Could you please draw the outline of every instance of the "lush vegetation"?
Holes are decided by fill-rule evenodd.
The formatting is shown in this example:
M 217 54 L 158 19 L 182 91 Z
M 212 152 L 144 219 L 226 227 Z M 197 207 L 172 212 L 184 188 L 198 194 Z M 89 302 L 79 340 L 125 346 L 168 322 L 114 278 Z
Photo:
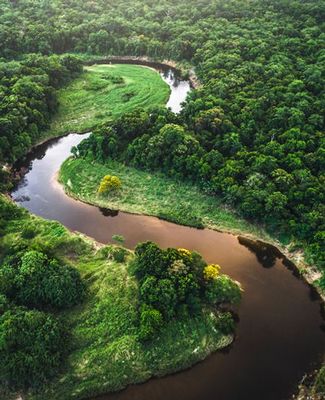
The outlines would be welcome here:
M 0 243 L 0 355 L 1 359 L 0 374 L 1 394 L 3 390 L 16 389 L 22 390 L 31 387 L 40 387 L 59 372 L 71 345 L 68 326 L 58 317 L 56 311 L 67 309 L 81 302 L 85 296 L 86 288 L 81 279 L 79 272 L 71 265 L 67 265 L 51 255 L 54 249 L 60 242 L 57 237 L 64 233 L 64 229 L 57 224 L 37 224 L 37 220 L 1 196 L 0 203 L 1 238 Z M 47 238 L 51 244 L 47 243 Z
M 14 255 L 5 257 L 0 270 L 0 293 L 10 299 L 22 305 L 30 307 L 44 309 L 42 308 L 63 309 L 72 306 L 81 302 L 84 296 L 85 288 L 80 278 L 79 274 L 73 267 L 65 265 L 61 265 L 58 260 L 47 257 L 44 253 L 33 250 L 24 252 L 21 257 L 17 257 L 17 249 L 15 249 L 16 253 Z
M 101 0 L 67 3 L 63 0 L 52 3 L 24 0 L 13 2 L 1 1 L 0 38 L 4 72 L 4 93 L 13 90 L 10 81 L 12 65 L 8 60 L 29 53 L 38 52 L 46 56 L 55 53 L 77 52 L 95 55 L 145 55 L 157 58 L 172 58 L 182 63 L 193 64 L 203 86 L 191 94 L 178 121 L 169 118 L 166 124 L 177 123 L 178 127 L 149 126 L 127 137 L 127 144 L 116 142 L 106 128 L 102 130 L 102 152 L 95 155 L 101 158 L 113 157 L 117 147 L 128 148 L 126 158 L 119 154 L 120 158 L 141 168 L 160 169 L 172 176 L 179 175 L 199 183 L 206 190 L 221 197 L 225 203 L 239 210 L 245 218 L 263 223 L 278 236 L 293 240 L 305 248 L 309 261 L 323 268 L 324 226 L 324 145 L 323 141 L 324 77 L 324 37 L 322 31 L 324 5 L 322 1 L 263 1 L 257 0 L 224 2 L 220 0 L 195 2 L 178 0 L 172 4 L 166 1 L 157 4 L 144 0 L 137 0 L 130 5 L 120 0 L 110 3 Z M 31 129 L 18 129 L 16 123 L 10 122 L 10 130 L 6 118 L 13 106 L 9 105 L 1 112 L 6 120 L 1 122 L 3 157 L 10 161 L 24 152 Z M 164 164 L 159 165 L 156 155 L 161 159 L 169 144 L 169 130 L 174 128 L 179 142 L 174 144 Z M 10 131 L 10 136 L 20 140 L 15 145 L 6 142 Z M 144 145 L 150 134 L 150 149 Z
M 140 320 L 140 339 L 147 340 L 156 336 L 164 322 L 168 322 L 180 313 L 185 314 L 195 314 L 201 310 L 203 304 L 215 305 L 225 303 L 238 303 L 240 299 L 240 287 L 227 276 L 219 275 L 219 266 L 207 265 L 199 254 L 183 249 L 175 249 L 171 248 L 164 250 L 160 249 L 157 245 L 151 242 L 137 244 L 135 251 L 136 257 L 132 265 L 132 269 L 139 282 L 140 304 L 141 315 Z M 223 315 L 223 320 L 220 330 L 227 335 L 233 331 L 234 323 L 231 317 Z M 225 323 L 229 318 L 229 324 Z
M 67 351 L 68 339 L 67 341 L 68 333 L 61 322 L 54 317 L 43 312 L 32 310 L 27 310 L 20 308 L 12 308 L 5 312 L 0 314 L 0 333 L 1 337 L 0 354 L 1 359 L 0 372 L 0 383 L 6 387 L 22 390 L 31 386 L 37 386 L 45 382 L 50 378 L 54 376 L 61 366 Z
M 55 55 L 48 57 L 33 54 L 26 56 L 20 61 L 13 61 L 7 62 L 0 59 L 0 166 L 5 162 L 11 163 L 25 155 L 32 145 L 44 138 L 44 131 L 49 125 L 51 116 L 58 110 L 57 89 L 79 74 L 82 70 L 82 65 L 80 60 L 74 56 L 66 55 L 60 57 Z M 0 175 L 0 182 L 5 182 L 6 177 L 4 170 Z
M 111 390 L 118 390 L 131 383 L 144 381 L 153 376 L 161 376 L 187 367 L 204 358 L 213 351 L 226 346 L 232 342 L 234 324 L 232 316 L 220 309 L 219 305 L 239 301 L 240 292 L 237 284 L 218 272 L 215 276 L 206 276 L 203 269 L 208 267 L 199 255 L 182 249 L 160 250 L 153 242 L 138 245 L 136 254 L 120 246 L 104 246 L 99 248 L 93 243 L 70 233 L 58 223 L 45 221 L 29 214 L 0 196 L 1 235 L 0 244 L 0 268 L 2 285 L 0 292 L 0 355 L 2 362 L 0 368 L 0 396 L 5 399 L 10 397 L 13 389 L 24 389 L 31 386 L 26 399 L 81 399 Z M 158 273 L 163 274 L 163 265 L 171 267 L 166 272 L 166 278 L 161 280 L 161 294 L 166 301 L 154 309 L 149 287 L 147 272 L 155 279 Z M 25 285 L 26 292 L 4 290 L 25 278 L 25 273 L 29 275 L 30 285 Z M 207 292 L 215 292 L 218 279 L 226 280 L 222 285 L 219 298 L 213 295 L 213 302 Z M 40 290 L 46 295 L 36 305 L 39 310 L 31 307 Z M 59 300 L 65 301 L 65 306 L 56 303 L 49 305 L 49 301 L 56 292 Z M 53 287 L 47 284 L 55 271 L 55 281 Z M 40 280 L 38 287 L 32 285 L 38 276 Z M 45 264 L 50 269 L 39 275 Z M 191 300 L 191 288 L 198 285 Z M 66 307 L 77 303 L 76 288 L 79 304 L 74 307 Z M 7 271 L 13 268 L 15 273 L 14 277 Z M 121 242 L 122 238 L 116 236 L 116 240 Z M 16 251 L 19 257 L 13 258 Z
M 74 1 L 0 0 L 0 189 L 5 190 L 11 185 L 7 170 L 1 166 L 23 156 L 32 144 L 69 128 L 88 129 L 104 121 L 111 121 L 98 128 L 96 133 L 74 150 L 75 162 L 102 164 L 102 178 L 114 160 L 144 171 L 157 172 L 177 181 L 185 181 L 183 188 L 190 187 L 213 208 L 221 201 L 251 222 L 262 224 L 274 236 L 304 249 L 307 260 L 319 267 L 324 275 L 317 284 L 325 288 L 324 259 L 325 233 L 324 194 L 324 2 L 320 0 L 231 0 L 190 0 L 164 1 L 137 0 L 133 2 L 96 0 Z M 80 347 L 69 356 L 67 380 L 60 381 L 58 398 L 85 396 L 101 390 L 121 388 L 130 381 L 140 381 L 152 375 L 169 372 L 194 362 L 219 346 L 224 336 L 213 330 L 215 324 L 206 313 L 187 320 L 186 328 L 182 328 L 183 319 L 168 320 L 161 310 L 144 305 L 139 319 L 138 304 L 124 314 L 125 298 L 134 300 L 138 281 L 129 277 L 127 263 L 122 266 L 100 253 L 80 262 L 80 255 L 68 258 L 67 243 L 85 255 L 91 249 L 68 235 L 60 225 L 37 220 L 37 226 L 30 227 L 30 217 L 1 199 L 1 212 L 11 217 L 1 218 L 1 266 L 8 285 L 1 296 L 1 356 L 9 360 L 8 367 L 0 366 L 1 378 L 4 383 L 27 385 L 26 372 L 32 367 L 33 383 L 42 382 L 53 374 L 42 375 L 43 353 L 51 352 L 54 363 L 43 370 L 55 372 L 64 355 L 57 344 L 65 334 L 53 310 L 71 321 L 73 334 Z M 179 117 L 165 110 L 147 110 L 147 99 L 136 113 L 123 115 L 110 109 L 92 111 L 84 97 L 95 89 L 96 93 L 112 86 L 112 95 L 125 112 L 138 95 L 127 87 L 120 90 L 126 81 L 121 73 L 106 75 L 101 68 L 86 71 L 86 88 L 82 77 L 71 83 L 70 88 L 62 88 L 81 73 L 81 60 L 66 52 L 104 56 L 108 54 L 144 56 L 173 59 L 184 65 L 193 65 L 203 85 L 191 93 Z M 35 284 L 27 294 L 11 274 L 15 270 L 22 280 L 43 278 L 46 287 L 59 269 L 62 275 L 52 293 L 40 294 Z M 78 267 L 88 282 L 90 293 L 80 309 L 58 310 L 83 299 L 82 285 L 71 269 L 73 264 Z M 149 334 L 162 332 L 144 354 L 136 336 L 139 321 Z M 199 225 L 205 216 L 188 202 L 192 225 Z M 194 355 L 193 347 L 207 331 L 211 340 Z M 53 339 L 41 340 L 42 325 L 47 323 L 53 328 Z M 20 326 L 35 338 L 36 354 L 20 332 Z M 65 292 L 66 285 L 73 285 L 72 298 L 58 300 L 55 294 Z M 95 366 L 96 378 L 89 375 L 83 382 L 79 380 L 90 364 Z M 155 105 L 164 101 L 167 92 L 165 87 L 155 93 Z M 38 260 L 35 272 L 24 266 L 33 257 Z M 121 359 L 133 352 L 139 357 L 122 365 Z M 187 222 L 179 207 L 174 212 L 175 220 Z M 16 360 L 23 361 L 15 382 L 13 372 Z M 71 87 L 83 94 L 80 99 L 70 97 Z M 112 313 L 107 312 L 107 304 L 112 305 L 113 298 L 119 300 Z M 107 345 L 106 326 L 114 340 Z M 123 251 L 114 250 L 115 258 L 123 259 Z M 57 115 L 59 90 L 63 107 Z M 7 333 L 10 327 L 15 334 L 13 343 Z M 30 309 L 35 303 L 42 304 L 42 310 Z M 118 293 L 111 283 L 122 282 Z M 108 370 L 113 378 L 109 383 L 104 376 Z M 66 121 L 76 114 L 74 126 Z M 44 264 L 52 266 L 43 277 Z M 172 339 L 180 337 L 178 349 Z M 231 325 L 227 315 L 224 319 L 225 326 Z M 228 286 L 228 282 L 217 279 L 217 283 Z M 91 99 L 100 103 L 95 93 Z M 50 394 L 39 398 L 54 396 L 54 388 Z M 29 366 L 31 354 L 35 362 Z
M 169 93 L 169 88 L 167 84 L 163 82 L 158 73 L 154 70 L 149 68 L 133 65 L 120 65 L 95 65 L 85 67 L 84 73 L 63 88 L 58 91 L 59 108 L 49 128 L 49 135 L 56 135 L 71 132 L 84 132 L 105 121 L 112 121 L 118 116 L 139 107 L 147 108 L 157 105 L 164 105 L 168 99 Z

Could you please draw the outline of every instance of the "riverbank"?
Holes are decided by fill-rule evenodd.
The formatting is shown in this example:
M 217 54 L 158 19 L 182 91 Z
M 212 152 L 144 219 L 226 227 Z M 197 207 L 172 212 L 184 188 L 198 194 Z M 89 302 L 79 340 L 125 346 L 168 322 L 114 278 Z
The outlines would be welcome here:
M 257 240 L 262 240 L 277 247 L 281 253 L 294 263 L 300 273 L 308 283 L 314 286 L 324 301 L 325 295 L 316 284 L 321 272 L 306 263 L 302 251 L 290 251 L 290 244 L 285 245 L 274 238 L 263 229 L 242 219 L 231 210 L 226 209 L 218 198 L 205 194 L 193 185 L 167 178 L 161 174 L 152 174 L 125 166 L 115 161 L 109 161 L 105 164 L 70 158 L 62 165 L 59 176 L 59 180 L 62 184 L 67 194 L 78 200 L 101 207 L 133 213 L 154 216 L 179 224 L 200 228 L 207 228 L 244 236 Z M 122 189 L 115 194 L 111 194 L 106 197 L 98 196 L 97 191 L 101 178 L 107 174 L 118 176 L 122 182 Z
M 185 65 L 182 63 L 177 62 L 173 60 L 163 59 L 163 60 L 159 58 L 155 59 L 149 57 L 141 56 L 110 56 L 102 57 L 87 55 L 81 55 L 84 61 L 85 65 L 97 64 L 116 63 L 126 63 L 138 65 L 142 65 L 149 66 L 155 68 L 161 69 L 166 69 L 170 68 L 174 70 L 178 73 L 179 77 L 190 82 L 192 88 L 197 89 L 201 87 L 201 83 L 195 72 L 194 67 L 190 65 Z
M 2 233 L 0 244 L 2 249 L 12 245 L 33 248 L 41 246 L 44 252 L 50 252 L 65 262 L 76 267 L 80 272 L 88 287 L 88 296 L 83 304 L 58 314 L 69 328 L 71 334 L 72 350 L 61 374 L 47 385 L 39 390 L 23 394 L 24 400 L 42 400 L 83 399 L 107 392 L 121 390 L 130 384 L 143 382 L 154 376 L 158 377 L 185 369 L 202 360 L 214 351 L 228 346 L 233 341 L 234 335 L 225 335 L 216 329 L 216 316 L 208 308 L 194 316 L 186 313 L 165 325 L 157 337 L 147 343 L 142 343 L 138 336 L 138 285 L 133 275 L 129 273 L 129 265 L 134 257 L 133 251 L 125 250 L 125 257 L 123 261 L 114 259 L 115 246 L 98 246 L 96 242 L 81 235 L 71 233 L 58 222 L 44 220 L 31 214 L 12 203 L 3 196 L 0 196 L 0 211 L 7 207 L 6 218 L 3 214 Z M 1 398 L 6 399 L 12 398 L 11 395 L 0 392 Z

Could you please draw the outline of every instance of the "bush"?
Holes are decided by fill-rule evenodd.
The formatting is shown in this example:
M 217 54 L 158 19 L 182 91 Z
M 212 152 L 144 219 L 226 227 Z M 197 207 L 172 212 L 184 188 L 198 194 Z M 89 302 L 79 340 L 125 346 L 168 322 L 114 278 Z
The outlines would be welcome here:
M 145 341 L 153 338 L 159 331 L 163 323 L 162 314 L 157 310 L 144 305 L 141 312 L 140 319 L 140 331 L 139 336 L 141 340 Z
M 147 275 L 151 275 L 157 277 L 161 276 L 166 274 L 166 261 L 163 250 L 162 250 L 154 243 L 149 241 L 147 242 L 141 243 L 136 246 L 135 251 L 136 258 L 133 266 L 134 272 L 136 276 L 139 280 L 143 279 Z
M 112 247 L 110 251 L 110 253 L 114 260 L 119 263 L 123 263 L 125 260 L 126 256 L 128 253 L 128 252 L 125 248 L 121 247 Z
M 56 259 L 49 259 L 42 253 L 35 251 L 29 251 L 22 256 L 15 280 L 16 294 L 16 300 L 21 304 L 37 308 L 42 307 L 52 307 L 60 309 L 69 307 L 78 303 L 83 299 L 85 292 L 85 287 L 82 281 L 79 273 L 75 268 L 60 264 Z
M 207 302 L 214 305 L 215 304 L 226 303 L 235 304 L 239 302 L 241 298 L 241 289 L 238 283 L 235 282 L 225 275 L 221 275 L 212 280 L 207 283 L 205 294 Z
M 160 311 L 167 320 L 172 318 L 175 314 L 177 299 L 175 287 L 170 279 L 158 279 L 152 276 L 148 276 L 142 284 L 140 288 L 140 292 L 141 300 L 145 303 L 154 308 Z
M 17 309 L 13 311 L 8 311 L 0 316 L 0 381 L 3 385 L 8 384 L 13 387 L 21 389 L 30 386 L 38 386 L 54 375 L 57 371 L 62 363 L 68 342 L 67 338 L 67 334 L 62 324 L 54 317 L 39 311 L 27 311 L 23 309 Z
M 98 194 L 106 194 L 109 192 L 118 190 L 121 186 L 121 182 L 119 178 L 116 176 L 107 175 L 103 177 L 98 188 Z

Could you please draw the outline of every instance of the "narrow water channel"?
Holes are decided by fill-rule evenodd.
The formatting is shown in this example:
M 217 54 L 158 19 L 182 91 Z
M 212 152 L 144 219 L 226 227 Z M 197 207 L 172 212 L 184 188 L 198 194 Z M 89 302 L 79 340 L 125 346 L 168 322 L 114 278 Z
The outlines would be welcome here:
M 164 378 L 154 379 L 140 385 L 134 385 L 121 392 L 99 397 L 103 400 L 264 400 L 289 400 L 303 374 L 320 365 L 324 352 L 324 323 L 320 310 L 321 303 L 313 291 L 286 266 L 287 262 L 270 247 L 240 239 L 235 236 L 206 229 L 199 230 L 174 224 L 151 217 L 109 211 L 81 203 L 66 196 L 54 177 L 62 162 L 69 156 L 71 148 L 90 134 L 71 134 L 60 139 L 55 139 L 36 148 L 22 164 L 28 171 L 12 194 L 14 200 L 30 211 L 45 218 L 59 221 L 72 230 L 80 231 L 103 243 L 109 243 L 113 234 L 122 234 L 125 238 L 127 247 L 132 248 L 140 241 L 153 240 L 163 247 L 182 247 L 199 251 L 207 261 L 220 264 L 224 272 L 240 282 L 245 290 L 239 311 L 236 340 L 230 348 L 214 354 L 190 369 Z M 189 83 L 175 80 L 172 73 L 165 70 L 163 74 L 173 90 L 169 104 L 177 113 L 189 89 Z

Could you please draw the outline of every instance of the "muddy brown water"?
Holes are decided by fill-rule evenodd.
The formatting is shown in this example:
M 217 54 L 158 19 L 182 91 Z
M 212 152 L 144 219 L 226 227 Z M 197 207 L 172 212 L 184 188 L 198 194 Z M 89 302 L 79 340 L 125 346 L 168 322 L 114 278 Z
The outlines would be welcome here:
M 139 242 L 147 240 L 155 241 L 162 247 L 183 247 L 200 252 L 208 262 L 221 264 L 223 271 L 242 283 L 244 292 L 239 311 L 235 342 L 226 350 L 214 353 L 202 362 L 185 371 L 159 379 L 155 378 L 143 384 L 133 385 L 118 393 L 101 396 L 100 400 L 285 400 L 290 398 L 303 375 L 322 364 L 324 350 L 324 321 L 321 314 L 321 302 L 313 290 L 288 267 L 289 262 L 270 246 L 231 235 L 206 229 L 202 230 L 181 226 L 151 217 L 104 210 L 77 201 L 65 195 L 54 176 L 62 163 L 69 155 L 71 148 L 90 134 L 71 134 L 62 138 L 52 140 L 36 148 L 19 166 L 24 166 L 28 171 L 12 193 L 13 199 L 28 210 L 45 218 L 59 221 L 69 228 L 86 234 L 103 243 L 110 243 L 113 233 L 125 236 L 127 247 L 132 248 Z M 184 99 L 184 91 L 178 92 L 175 84 L 173 101 L 179 105 Z M 171 86 L 174 82 L 172 76 L 165 72 Z

